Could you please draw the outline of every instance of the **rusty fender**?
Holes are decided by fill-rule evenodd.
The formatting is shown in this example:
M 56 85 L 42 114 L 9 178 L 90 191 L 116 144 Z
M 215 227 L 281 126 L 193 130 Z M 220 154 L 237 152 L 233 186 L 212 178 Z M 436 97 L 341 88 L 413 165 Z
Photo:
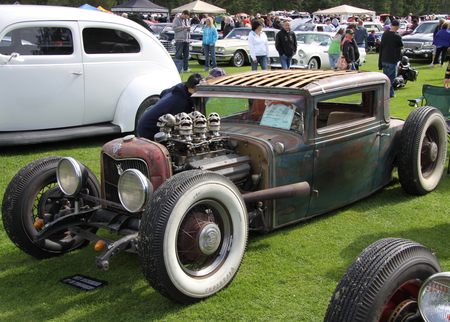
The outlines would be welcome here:
M 306 196 L 310 194 L 310 187 L 309 183 L 305 181 L 306 182 L 301 182 L 284 186 L 257 191 L 253 192 L 245 193 L 242 196 L 246 203 L 268 200 L 288 198 L 295 197 Z

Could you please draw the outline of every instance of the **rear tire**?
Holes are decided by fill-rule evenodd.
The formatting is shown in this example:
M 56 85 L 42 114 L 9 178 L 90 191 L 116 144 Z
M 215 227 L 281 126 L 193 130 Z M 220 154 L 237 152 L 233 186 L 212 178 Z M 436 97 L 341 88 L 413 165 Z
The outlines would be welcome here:
M 435 189 L 441 178 L 444 170 L 447 153 L 447 134 L 445 121 L 442 114 L 438 109 L 428 106 L 424 106 L 415 109 L 411 112 L 406 121 L 403 128 L 398 155 L 398 171 L 400 183 L 406 192 L 413 195 L 424 195 Z
M 417 312 L 417 302 L 411 299 L 417 299 L 419 290 L 425 279 L 442 270 L 438 260 L 432 252 L 424 246 L 409 240 L 393 238 L 385 238 L 374 243 L 361 252 L 348 268 L 336 288 L 328 306 L 324 322 L 375 322 L 388 321 L 395 311 L 397 318 L 390 321 L 404 321 L 399 316 L 409 316 Z
M 160 99 L 159 96 L 151 96 L 144 100 L 140 105 L 137 111 L 135 119 L 135 128 L 134 133 L 137 137 L 137 128 L 139 121 L 145 113 L 145 112 L 153 107 L 159 100 Z

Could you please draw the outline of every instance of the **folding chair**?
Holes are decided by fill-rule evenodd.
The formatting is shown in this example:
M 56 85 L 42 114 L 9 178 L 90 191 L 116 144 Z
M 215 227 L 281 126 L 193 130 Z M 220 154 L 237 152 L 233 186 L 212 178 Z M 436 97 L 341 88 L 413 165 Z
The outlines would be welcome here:
M 414 107 L 418 107 L 420 102 L 421 106 L 425 105 L 434 107 L 440 110 L 446 120 L 446 124 L 448 137 L 448 141 L 450 142 L 450 90 L 443 87 L 439 87 L 425 84 L 422 89 L 422 96 L 414 99 L 408 99 L 409 105 Z M 446 173 L 450 174 L 450 163 L 449 161 L 448 172 Z

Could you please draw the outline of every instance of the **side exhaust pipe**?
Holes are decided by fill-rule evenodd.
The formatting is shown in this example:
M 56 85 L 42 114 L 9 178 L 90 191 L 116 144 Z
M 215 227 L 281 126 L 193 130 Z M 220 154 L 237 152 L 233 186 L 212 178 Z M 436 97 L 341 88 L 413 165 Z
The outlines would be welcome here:
M 252 192 L 247 193 L 243 193 L 242 197 L 246 203 L 268 200 L 296 197 L 306 196 L 310 194 L 310 187 L 309 183 L 305 181 L 306 182 L 302 182 L 288 185 L 269 189 Z

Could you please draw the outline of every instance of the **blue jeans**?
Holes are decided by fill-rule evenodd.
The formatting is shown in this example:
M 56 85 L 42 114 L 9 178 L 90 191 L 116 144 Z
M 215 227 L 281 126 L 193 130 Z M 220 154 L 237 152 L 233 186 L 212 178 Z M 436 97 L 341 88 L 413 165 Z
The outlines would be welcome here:
M 205 57 L 205 68 L 208 68 L 209 70 L 210 64 L 210 57 L 211 55 L 212 65 L 213 63 L 213 68 L 216 68 L 217 66 L 216 58 L 215 53 L 215 45 L 209 45 L 205 44 L 203 46 Z
M 336 65 L 338 60 L 340 56 L 340 54 L 328 54 L 329 56 L 330 68 L 334 69 L 334 68 L 338 67 Z
M 390 96 L 391 98 L 395 96 L 394 91 L 394 89 L 392 85 L 394 81 L 397 76 L 397 64 L 389 63 L 382 62 L 383 73 L 389 78 L 391 83 L 390 88 Z
M 257 70 L 258 64 L 260 65 L 262 70 L 266 70 L 268 69 L 267 60 L 267 56 L 256 56 L 257 62 L 258 63 L 254 63 L 252 59 L 252 61 L 251 63 L 252 71 Z
M 176 59 L 182 59 L 183 61 L 183 68 L 186 72 L 189 68 L 189 63 L 188 65 L 189 57 L 189 42 L 176 42 L 175 60 Z
M 291 64 L 292 60 L 292 58 L 293 57 L 282 54 L 284 55 L 280 56 L 280 60 L 282 68 L 283 69 L 290 69 Z

